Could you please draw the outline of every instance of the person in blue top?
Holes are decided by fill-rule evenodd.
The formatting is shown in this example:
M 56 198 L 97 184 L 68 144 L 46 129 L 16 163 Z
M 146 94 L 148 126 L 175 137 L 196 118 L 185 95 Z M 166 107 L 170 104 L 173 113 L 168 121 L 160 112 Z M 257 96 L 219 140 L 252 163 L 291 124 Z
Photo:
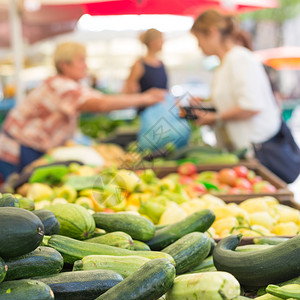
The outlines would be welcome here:
M 130 73 L 124 84 L 123 91 L 125 93 L 133 93 L 145 91 L 149 89 L 154 87 L 164 89 L 168 89 L 168 78 L 166 69 L 163 62 L 160 60 L 159 55 L 162 49 L 164 40 L 163 39 L 163 33 L 153 28 L 151 28 L 144 32 L 140 36 L 140 41 L 146 46 L 147 50 L 146 54 L 135 62 L 131 68 Z

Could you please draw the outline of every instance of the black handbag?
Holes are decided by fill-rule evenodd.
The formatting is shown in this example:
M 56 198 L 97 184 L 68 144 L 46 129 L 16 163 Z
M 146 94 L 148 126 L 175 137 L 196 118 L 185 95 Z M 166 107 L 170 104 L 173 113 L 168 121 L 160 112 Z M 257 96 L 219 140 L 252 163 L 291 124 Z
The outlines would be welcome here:
M 256 158 L 265 166 L 280 178 L 287 183 L 291 183 L 296 180 L 300 173 L 300 150 L 294 139 L 290 130 L 283 119 L 278 133 L 273 137 L 266 141 L 260 144 L 253 144 Z

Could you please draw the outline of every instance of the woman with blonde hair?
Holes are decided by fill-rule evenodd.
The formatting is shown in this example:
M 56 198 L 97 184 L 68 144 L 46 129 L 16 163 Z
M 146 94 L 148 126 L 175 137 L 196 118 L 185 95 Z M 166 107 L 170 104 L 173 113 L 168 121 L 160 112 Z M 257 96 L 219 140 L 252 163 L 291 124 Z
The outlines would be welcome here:
M 191 29 L 198 42 L 199 46 L 206 55 L 217 55 L 221 61 L 220 65 L 215 71 L 212 86 L 211 98 L 217 112 L 197 112 L 199 125 L 212 125 L 218 129 L 223 128 L 223 140 L 226 140 L 226 146 L 231 149 L 239 149 L 244 148 L 253 149 L 256 158 L 268 168 L 285 181 L 289 183 L 295 180 L 300 171 L 300 151 L 284 121 L 282 121 L 280 110 L 274 98 L 269 80 L 263 66 L 250 49 L 237 45 L 236 40 L 237 27 L 234 18 L 209 9 L 197 17 Z
M 125 82 L 123 89 L 124 93 L 129 93 L 144 92 L 153 87 L 157 88 L 168 89 L 168 82 L 167 73 L 165 67 L 163 63 L 158 56 L 162 49 L 163 43 L 163 33 L 153 28 L 152 28 L 140 34 L 140 41 L 146 46 L 147 50 L 146 54 L 135 62 L 131 68 L 130 74 Z
M 29 93 L 23 101 L 10 111 L 3 124 L 0 136 L 0 175 L 5 178 L 11 173 L 15 171 L 20 171 L 25 166 L 45 153 L 49 149 L 62 145 L 73 136 L 77 127 L 77 118 L 81 112 L 107 112 L 112 110 L 121 109 L 128 107 L 142 107 L 152 105 L 163 100 L 165 92 L 156 88 L 144 93 L 137 93 L 129 95 L 107 95 L 87 87 L 81 85 L 80 80 L 86 77 L 87 66 L 86 63 L 86 50 L 83 44 L 72 42 L 66 42 L 57 46 L 54 55 L 54 63 L 57 73 L 56 75 L 47 79 L 38 87 Z

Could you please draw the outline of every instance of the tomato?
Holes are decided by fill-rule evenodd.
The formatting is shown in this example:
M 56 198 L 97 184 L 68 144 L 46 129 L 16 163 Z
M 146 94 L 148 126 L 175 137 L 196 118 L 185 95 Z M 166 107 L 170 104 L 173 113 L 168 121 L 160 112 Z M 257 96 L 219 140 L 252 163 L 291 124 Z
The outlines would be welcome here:
M 250 179 L 250 183 L 253 185 L 259 182 L 263 181 L 262 177 L 258 176 L 253 177 L 255 178 Z
M 243 190 L 251 190 L 252 188 L 252 186 L 250 182 L 245 178 L 237 178 L 235 185 L 235 187 L 239 188 Z
M 186 191 L 191 198 L 197 197 L 202 195 L 206 193 L 207 191 L 205 187 L 202 183 L 191 183 L 193 184 L 189 184 L 186 188 Z
M 236 187 L 233 187 L 229 189 L 227 193 L 230 194 L 241 194 L 244 192 L 240 191 L 242 190 Z
M 263 193 L 275 193 L 277 190 L 275 186 L 274 186 L 270 183 L 267 181 L 263 180 L 259 182 L 258 182 L 253 185 L 253 188 L 254 192 Z
M 187 162 L 182 164 L 178 167 L 177 172 L 181 175 L 185 175 L 190 176 L 196 173 L 197 173 L 197 169 L 196 165 L 190 162 Z
M 180 176 L 179 181 L 178 179 L 179 184 L 185 185 L 190 184 L 195 180 L 191 177 L 189 176 Z
M 219 176 L 218 176 L 220 183 L 226 184 L 232 186 L 234 186 L 237 178 L 237 176 L 236 172 L 232 169 L 228 168 L 224 168 L 219 171 Z
M 102 211 L 105 213 L 114 213 L 115 211 L 109 208 L 106 208 Z
M 236 173 L 238 177 L 244 178 L 248 178 L 247 177 L 249 171 L 247 167 L 243 166 L 237 166 L 232 169 L 236 172 Z

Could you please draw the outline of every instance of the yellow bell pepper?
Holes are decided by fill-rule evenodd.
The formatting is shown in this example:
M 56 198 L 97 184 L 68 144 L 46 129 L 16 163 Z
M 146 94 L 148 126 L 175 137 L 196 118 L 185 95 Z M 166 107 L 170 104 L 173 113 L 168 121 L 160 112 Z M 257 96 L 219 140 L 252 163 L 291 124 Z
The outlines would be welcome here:
M 279 204 L 275 207 L 278 217 L 278 223 L 287 222 L 293 222 L 299 225 L 300 223 L 300 214 L 299 210 L 293 208 L 285 205 Z
M 54 193 L 53 189 L 48 186 L 48 185 L 40 183 L 32 183 L 34 184 L 30 184 L 26 197 L 31 199 L 35 201 L 47 200 L 52 198 L 54 194 Z
M 168 203 L 167 207 L 163 214 L 161 216 L 158 224 L 161 225 L 166 225 L 175 223 L 187 217 L 187 213 L 176 203 L 175 202 L 171 202 L 169 203 Z
M 280 223 L 275 225 L 273 231 L 276 235 L 287 236 L 294 236 L 298 234 L 299 229 L 297 225 L 293 222 L 286 222 L 284 223 Z
M 134 172 L 129 170 L 122 169 L 117 171 L 114 179 L 117 184 L 123 189 L 128 191 L 129 192 L 133 192 L 134 190 L 138 185 L 141 181 L 140 177 Z
M 243 209 L 249 213 L 253 213 L 263 211 L 267 212 L 269 209 L 269 207 L 266 201 L 263 197 L 259 198 L 256 198 L 248 199 L 244 201 L 239 204 L 239 207 Z
M 77 191 L 72 186 L 66 185 L 64 185 L 55 189 L 56 197 L 63 198 L 67 200 L 67 202 L 72 203 L 74 202 L 77 197 Z
M 253 213 L 249 214 L 250 222 L 251 225 L 260 225 L 266 228 L 271 231 L 273 228 L 276 222 L 277 221 L 273 219 L 267 211 L 260 211 Z
M 201 195 L 200 200 L 206 202 L 206 208 L 213 209 L 219 207 L 226 206 L 226 203 L 221 199 L 217 197 L 210 194 L 206 194 L 202 196 Z
M 226 230 L 228 230 L 228 233 L 234 227 L 238 226 L 239 225 L 238 220 L 234 217 L 226 217 L 228 218 L 221 219 L 214 222 L 212 226 L 215 230 L 216 234 L 220 235 L 221 237 L 221 233 L 225 231 Z
M 129 195 L 129 196 L 126 200 L 126 206 L 134 205 L 135 206 L 139 207 L 140 205 L 140 201 L 143 202 L 144 202 L 151 198 L 152 196 L 152 194 L 150 193 L 133 193 Z
M 203 201 L 199 199 L 192 199 L 190 200 L 185 202 L 181 204 L 180 205 L 181 208 L 189 215 L 193 213 L 206 208 L 206 202 Z

